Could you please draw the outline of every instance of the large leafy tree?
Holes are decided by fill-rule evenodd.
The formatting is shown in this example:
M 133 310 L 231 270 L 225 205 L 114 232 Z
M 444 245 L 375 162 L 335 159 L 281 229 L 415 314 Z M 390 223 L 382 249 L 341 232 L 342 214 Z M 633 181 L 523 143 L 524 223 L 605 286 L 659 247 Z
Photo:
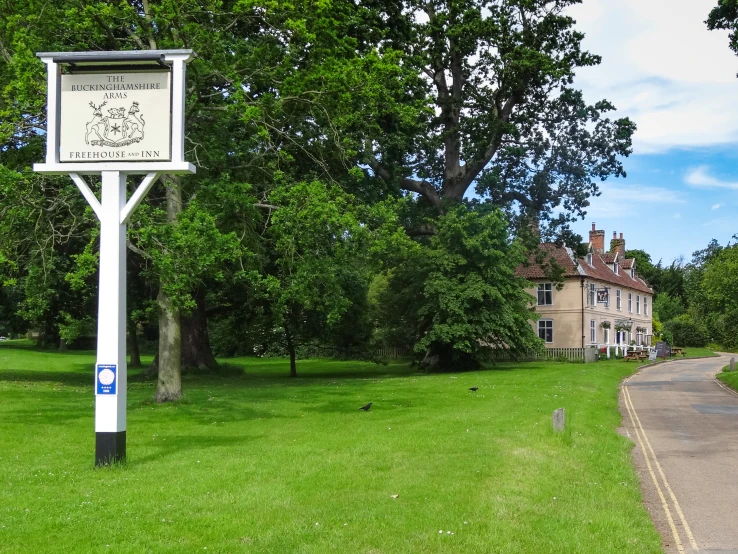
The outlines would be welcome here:
M 574 29 L 574 22 L 564 11 L 578 0 L 457 0 L 386 2 L 371 2 L 386 20 L 387 48 L 403 51 L 403 64 L 415 70 L 418 80 L 405 79 L 404 89 L 387 99 L 362 129 L 364 140 L 359 154 L 371 173 L 409 193 L 415 193 L 431 214 L 443 214 L 449 204 L 461 202 L 471 191 L 513 215 L 550 222 L 540 230 L 559 230 L 570 218 L 581 215 L 591 196 L 599 194 L 595 180 L 624 174 L 619 156 L 629 154 L 634 126 L 628 119 L 611 120 L 606 114 L 615 108 L 604 100 L 591 105 L 571 86 L 576 68 L 599 64 L 600 58 L 581 49 L 582 34 Z M 423 98 L 412 105 L 405 98 Z M 560 215 L 553 216 L 555 208 L 563 208 Z M 405 108 L 393 110 L 393 102 Z
M 40 50 L 135 49 L 193 47 L 201 56 L 189 66 L 187 153 L 200 167 L 197 178 L 168 179 L 151 201 L 154 217 L 134 221 L 134 247 L 156 262 L 162 334 L 172 339 L 161 344 L 175 344 L 181 335 L 181 310 L 189 307 L 187 295 L 208 284 L 208 275 L 224 270 L 232 279 L 250 258 L 254 226 L 245 200 L 269 207 L 272 185 L 286 175 L 293 182 L 321 180 L 350 190 L 359 201 L 371 204 L 393 195 L 410 197 L 404 223 L 411 235 L 418 238 L 418 257 L 443 262 L 428 236 L 441 231 L 443 219 L 474 189 L 480 200 L 468 206 L 491 218 L 495 207 L 510 220 L 543 220 L 542 232 L 572 238 L 561 228 L 586 207 L 590 195 L 597 194 L 596 180 L 623 173 L 618 156 L 629 153 L 632 122 L 605 117 L 612 106 L 604 101 L 589 106 L 571 84 L 575 69 L 597 63 L 598 58 L 580 49 L 581 35 L 564 11 L 575 0 L 458 0 L 434 1 L 366 0 L 357 3 L 266 0 L 125 1 L 91 4 L 78 0 L 57 4 L 30 0 L 7 10 L 0 26 L 0 54 L 6 61 L 0 70 L 5 97 L 0 132 L 10 146 L 14 168 L 39 156 L 43 136 L 43 72 L 32 52 Z M 253 184 L 237 198 L 211 207 L 207 217 L 198 218 L 206 240 L 193 239 L 189 245 L 162 243 L 157 254 L 145 237 L 183 238 L 179 230 L 156 230 L 155 225 L 179 227 L 188 205 L 205 182 Z M 167 281 L 180 260 L 165 258 L 183 250 L 197 257 L 197 244 L 224 246 L 210 267 L 197 267 L 198 275 Z M 173 379 L 160 381 L 161 398 L 177 398 L 180 355 L 175 351 L 160 351 L 160 377 L 170 374 Z M 469 325 L 444 344 L 457 346 L 464 352 L 487 337 L 485 325 Z M 504 306 L 517 314 L 526 309 L 524 297 L 503 294 Z M 474 254 L 461 246 L 474 237 L 456 233 L 456 257 Z M 233 232 L 241 242 L 240 252 L 215 237 Z M 432 286 L 425 297 L 428 313 L 441 308 Z M 233 306 L 227 297 L 213 294 L 191 298 Z M 500 277 L 472 263 L 479 275 L 491 279 Z M 451 323 L 449 311 L 440 310 L 438 324 Z M 59 20 L 68 23 L 57 33 L 45 32 Z M 183 281 L 195 290 L 179 295 Z M 462 231 L 472 233 L 476 225 L 464 225 Z M 424 272 L 422 286 L 435 273 Z
M 4 101 L 0 107 L 0 137 L 4 145 L 0 162 L 28 178 L 28 164 L 41 158 L 45 120 L 43 66 L 34 56 L 35 51 L 102 50 L 193 48 L 200 56 L 188 67 L 186 156 L 198 164 L 198 176 L 181 179 L 165 177 L 131 224 L 131 248 L 140 263 L 133 265 L 149 267 L 146 275 L 159 285 L 158 302 L 160 315 L 159 384 L 157 397 L 163 400 L 179 397 L 183 332 L 190 339 L 206 338 L 207 301 L 233 304 L 221 296 L 202 293 L 226 275 L 231 279 L 247 270 L 258 215 L 243 206 L 266 200 L 276 176 L 289 172 L 335 180 L 334 174 L 347 173 L 343 146 L 315 122 L 326 113 L 319 100 L 328 92 L 314 66 L 320 66 L 329 53 L 339 61 L 343 52 L 355 52 L 356 41 L 340 26 L 348 24 L 347 4 L 320 3 L 238 2 L 211 0 L 176 2 L 119 1 L 93 4 L 79 0 L 53 4 L 33 0 L 0 8 L 0 82 Z M 203 182 L 214 188 L 222 185 L 232 196 L 190 207 L 193 199 L 202 191 Z M 355 74 L 338 61 L 326 72 L 343 93 L 348 91 L 341 74 Z M 307 33 L 304 21 L 308 16 L 314 23 Z M 210 346 L 189 339 L 185 345 Z M 235 248 L 230 238 L 237 236 L 241 247 Z M 208 364 L 212 356 L 196 357 Z
M 121 1 L 95 4 L 79 1 L 51 4 L 33 1 L 3 6 L 0 27 L 0 79 L 3 83 L 0 133 L 3 144 L 0 163 L 18 172 L 29 183 L 48 182 L 49 195 L 59 197 L 60 190 L 56 181 L 28 176 L 28 164 L 41 158 L 45 120 L 44 69 L 33 54 L 38 51 L 153 49 L 160 48 L 193 48 L 202 56 L 189 67 L 187 109 L 187 156 L 198 163 L 199 176 L 191 179 L 165 178 L 162 186 L 153 191 L 148 217 L 136 217 L 131 226 L 133 233 L 132 250 L 150 261 L 154 270 L 147 274 L 159 284 L 160 332 L 168 339 L 160 342 L 160 380 L 157 396 L 161 399 L 177 398 L 182 392 L 179 386 L 181 319 L 195 308 L 191 294 L 219 269 L 226 258 L 233 260 L 240 254 L 227 243 L 228 230 L 219 229 L 220 217 L 186 210 L 203 179 L 220 180 L 230 171 L 239 179 L 249 179 L 249 166 L 240 155 L 227 155 L 234 152 L 245 153 L 254 149 L 248 126 L 243 123 L 242 110 L 233 109 L 229 93 L 243 89 L 240 76 L 269 61 L 263 42 L 244 40 L 251 35 L 259 37 L 261 24 L 253 19 L 255 5 L 241 3 L 241 9 L 219 2 L 163 2 L 151 5 L 146 1 Z M 158 239 L 155 247 L 145 241 L 148 236 Z
M 478 364 L 486 347 L 509 348 L 518 352 L 534 350 L 542 345 L 532 332 L 530 320 L 536 318 L 532 305 L 533 298 L 525 292 L 526 282 L 515 274 L 516 267 L 526 259 L 525 251 L 520 241 L 512 238 L 502 212 L 495 209 L 470 209 L 460 205 L 449 208 L 446 216 L 437 221 L 437 233 L 430 237 L 427 243 L 405 250 L 405 259 L 389 272 L 386 285 L 378 295 L 377 303 L 383 326 L 390 326 L 390 335 L 407 337 L 418 355 L 424 357 L 427 365 L 444 368 L 457 367 L 472 367 Z

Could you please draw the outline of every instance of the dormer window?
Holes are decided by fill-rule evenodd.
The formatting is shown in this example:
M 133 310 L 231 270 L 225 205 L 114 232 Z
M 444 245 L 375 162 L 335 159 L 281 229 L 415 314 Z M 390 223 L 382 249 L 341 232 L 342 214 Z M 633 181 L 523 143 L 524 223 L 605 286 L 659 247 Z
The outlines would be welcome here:
M 635 279 L 635 269 L 631 269 L 630 274 L 631 278 Z
M 593 255 L 592 253 L 588 253 L 587 256 L 587 261 L 588 265 L 592 266 L 593 262 Z
M 616 261 L 613 265 L 613 270 L 616 275 L 620 274 L 619 273 L 619 265 Z

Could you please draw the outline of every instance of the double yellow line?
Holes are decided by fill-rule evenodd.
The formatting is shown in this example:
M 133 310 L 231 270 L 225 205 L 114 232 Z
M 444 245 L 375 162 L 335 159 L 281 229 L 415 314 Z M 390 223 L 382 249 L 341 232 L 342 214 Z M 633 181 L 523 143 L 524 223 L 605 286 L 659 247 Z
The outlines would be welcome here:
M 622 388 L 626 407 L 646 462 L 647 467 L 660 498 L 665 513 L 676 545 L 679 553 L 683 553 L 684 549 L 670 508 L 664 493 L 665 489 L 681 522 L 685 534 L 693 551 L 698 552 L 699 548 L 678 502 L 657 458 L 638 416 L 625 383 Z M 663 489 L 652 466 L 655 466 L 663 484 Z

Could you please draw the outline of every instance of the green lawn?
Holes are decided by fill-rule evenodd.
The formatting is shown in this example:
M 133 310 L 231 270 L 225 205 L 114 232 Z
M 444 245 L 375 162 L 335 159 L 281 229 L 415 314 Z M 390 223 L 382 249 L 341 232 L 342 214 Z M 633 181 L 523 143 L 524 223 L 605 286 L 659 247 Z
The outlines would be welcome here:
M 5 553 L 303 553 L 622 553 L 661 552 L 661 541 L 646 513 L 629 453 L 632 443 L 615 432 L 620 422 L 617 406 L 618 382 L 639 366 L 614 360 L 590 365 L 559 363 L 506 364 L 484 371 L 423 375 L 402 364 L 378 366 L 367 363 L 314 360 L 297 363 L 301 378 L 289 380 L 286 360 L 227 360 L 246 369 L 242 376 L 184 378 L 186 400 L 175 405 L 151 404 L 155 384 L 132 377 L 129 386 L 128 465 L 93 470 L 93 353 L 41 353 L 19 343 L 0 343 L 0 552 Z M 555 435 L 551 429 L 551 411 L 566 406 L 568 431 Z M 357 408 L 371 400 L 375 406 L 366 414 Z
M 734 390 L 738 390 L 738 371 L 730 372 L 730 365 L 723 366 L 722 373 L 717 373 L 716 378 L 718 379 Z
M 713 357 L 717 356 L 713 350 L 709 348 L 689 347 L 684 347 L 685 357 L 690 358 L 709 357 Z M 680 355 L 674 358 L 682 358 L 682 356 Z

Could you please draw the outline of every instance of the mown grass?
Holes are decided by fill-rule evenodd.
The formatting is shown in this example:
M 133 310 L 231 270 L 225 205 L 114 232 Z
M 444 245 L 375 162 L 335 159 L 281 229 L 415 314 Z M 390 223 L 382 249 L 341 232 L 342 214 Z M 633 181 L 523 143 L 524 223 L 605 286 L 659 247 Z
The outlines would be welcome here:
M 689 358 L 712 357 L 718 356 L 711 348 L 687 347 L 683 348 L 685 355 L 685 357 Z M 680 359 L 683 357 L 680 355 L 674 357 L 674 359 Z
M 243 375 L 186 377 L 184 402 L 162 406 L 151 402 L 155 384 L 133 376 L 129 384 L 128 463 L 121 467 L 93 469 L 93 353 L 50 353 L 11 343 L 0 347 L 0 553 L 70 553 L 374 553 L 661 553 L 661 541 L 645 510 L 629 453 L 632 443 L 618 434 L 618 382 L 638 366 L 613 360 L 592 364 L 551 363 L 505 364 L 489 370 L 423 375 L 404 364 L 377 366 L 369 363 L 316 360 L 298 362 L 299 379 L 289 379 L 286 360 L 230 359 L 227 363 L 244 367 Z M 550 413 L 561 406 L 567 409 L 567 432 L 553 434 Z M 375 406 L 366 414 L 357 408 L 371 400 Z
M 722 368 L 722 372 L 717 374 L 716 377 L 718 379 L 734 390 L 738 391 L 738 371 L 730 372 L 730 365 L 727 365 Z

